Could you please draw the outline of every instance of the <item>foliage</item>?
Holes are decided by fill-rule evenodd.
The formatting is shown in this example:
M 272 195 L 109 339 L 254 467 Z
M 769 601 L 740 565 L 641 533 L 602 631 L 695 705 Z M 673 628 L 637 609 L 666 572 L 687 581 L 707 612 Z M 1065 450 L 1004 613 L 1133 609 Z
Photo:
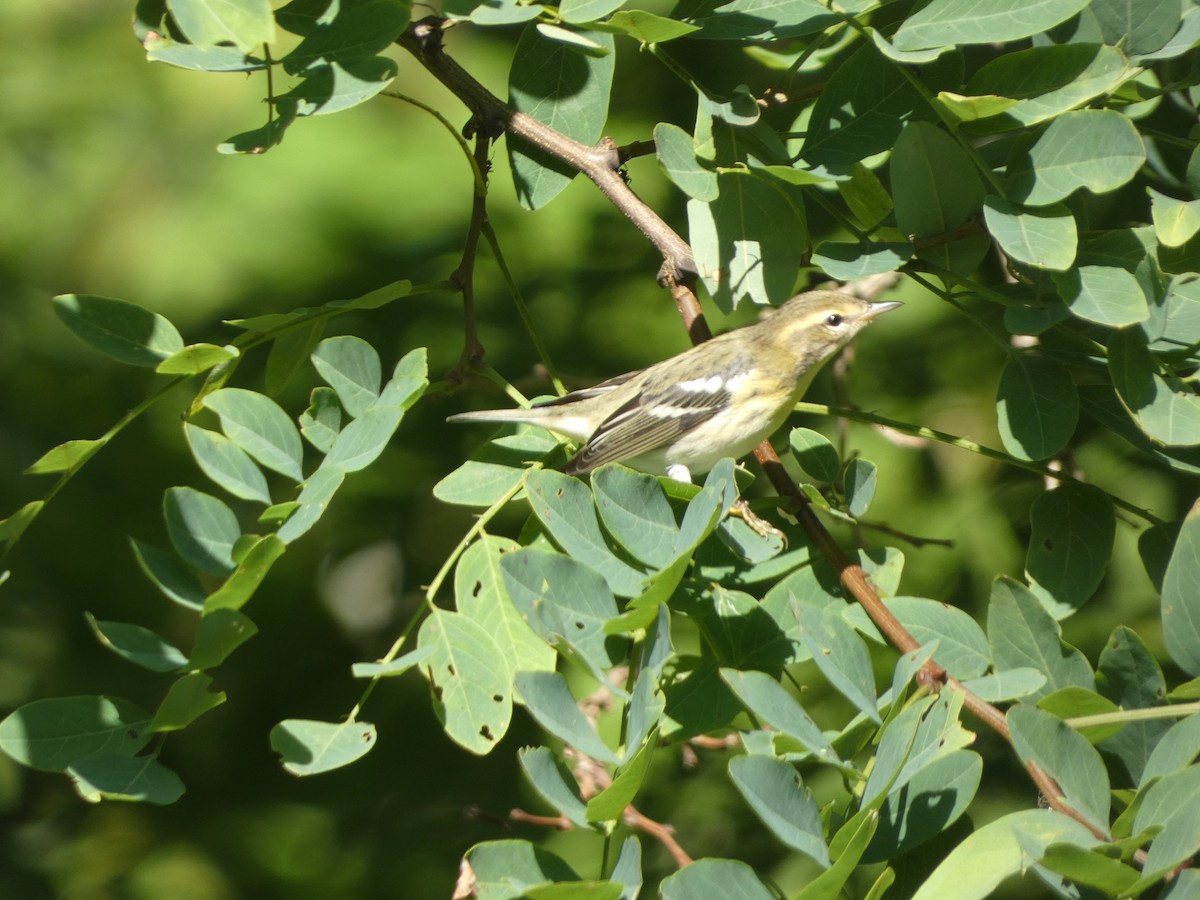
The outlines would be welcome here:
M 1002 450 L 937 430 L 945 420 L 919 408 L 909 422 L 813 403 L 801 407 L 1001 462 L 1023 478 L 1023 579 L 989 560 L 989 588 L 901 593 L 902 569 L 944 549 L 868 516 L 905 465 L 868 432 L 851 444 L 799 427 L 789 433 L 790 469 L 808 479 L 798 487 L 769 468 L 785 499 L 767 498 L 727 459 L 697 488 L 607 465 L 585 482 L 556 472 L 564 447 L 537 428 L 506 428 L 431 489 L 438 501 L 478 511 L 385 654 L 352 670 L 367 686 L 335 716 L 279 720 L 268 737 L 286 772 L 306 777 L 350 766 L 401 727 L 381 706 L 362 716 L 383 679 L 424 677 L 443 733 L 471 754 L 505 753 L 504 737 L 525 714 L 543 730 L 542 744 L 517 750 L 516 764 L 552 817 L 513 817 L 571 828 L 589 840 L 571 861 L 526 839 L 488 840 L 464 850 L 461 888 L 486 897 L 632 897 L 653 881 L 663 897 L 985 896 L 1028 871 L 1054 896 L 1187 895 L 1196 885 L 1184 868 L 1200 849 L 1196 810 L 1200 666 L 1200 505 L 1193 505 L 1200 413 L 1195 375 L 1200 349 L 1200 157 L 1194 144 L 1200 15 L 1188 2 L 1049 0 L 1020 7 L 997 0 L 841 4 L 683 1 L 671 11 L 593 0 L 550 5 L 446 0 L 438 18 L 415 22 L 400 0 L 295 0 L 275 10 L 267 1 L 140 0 L 133 27 L 150 60 L 206 72 L 256 72 L 267 93 L 267 124 L 225 140 L 222 152 L 260 155 L 298 138 L 306 118 L 346 111 L 386 93 L 434 116 L 459 142 L 474 203 L 461 260 L 435 282 L 398 281 L 355 298 L 228 320 L 241 334 L 229 343 L 189 342 L 166 316 L 124 300 L 79 293 L 54 298 L 61 324 L 110 359 L 154 372 L 153 392 L 99 438 L 67 440 L 25 469 L 58 481 L 0 523 L 7 554 L 44 513 L 58 492 L 143 413 L 187 387 L 182 443 L 222 497 L 183 484 L 162 490 L 163 547 L 134 539 L 135 561 L 155 588 L 189 617 L 188 651 L 144 624 L 87 616 L 97 641 L 129 663 L 173 679 L 149 709 L 111 693 L 35 698 L 0 722 L 0 749 L 27 768 L 66 774 L 83 799 L 176 803 L 188 786 L 160 757 L 242 689 L 228 662 L 260 628 L 245 610 L 275 566 L 384 451 L 418 402 L 480 372 L 523 403 L 520 391 L 483 360 L 476 309 L 478 243 L 487 241 L 527 337 L 557 389 L 558 369 L 489 222 L 489 149 L 502 132 L 518 200 L 544 217 L 581 171 L 651 241 L 692 335 L 704 336 L 692 287 L 699 281 L 720 310 L 782 302 L 799 288 L 834 278 L 951 309 L 970 324 L 954 354 L 998 359 L 992 423 Z M 687 823 L 670 831 L 640 811 L 647 795 L 687 791 L 662 763 L 699 747 L 786 855 L 782 864 L 734 850 L 691 861 Z M 464 351 L 450 378 L 429 386 L 425 346 L 408 346 L 388 374 L 370 342 L 329 328 L 380 320 L 396 300 L 458 292 L 468 313 Z M 689 103 L 656 109 L 634 144 L 618 148 L 600 139 L 635 91 L 617 63 L 633 47 L 686 88 Z M 494 33 L 513 46 L 507 106 L 470 75 L 473 51 L 442 48 L 452 30 Z M 933 329 L 914 327 L 882 362 L 873 404 L 902 403 L 906 368 L 925 356 L 956 375 Z M 395 57 L 415 60 L 472 112 L 466 139 L 448 121 L 459 113 L 390 90 L 402 68 Z M 1106 576 L 1130 584 L 1129 536 L 1135 535 L 1162 642 L 1142 609 L 1096 613 Z M 626 185 L 620 169 L 653 152 L 689 242 Z M 783 505 L 800 523 L 762 536 L 728 513 L 742 490 L 764 511 Z M 1033 780 L 996 810 L 980 800 L 981 785 L 1020 768 Z M 1085 614 L 1105 627 L 1094 654 L 1063 637 Z M 644 868 L 638 834 L 655 839 L 678 871 Z M 849 562 L 813 509 L 863 548 Z M 306 408 L 286 406 L 288 387 L 315 374 Z M 1165 487 L 1149 502 L 1130 487 L 1151 477 Z M 876 537 L 913 544 L 911 558 Z

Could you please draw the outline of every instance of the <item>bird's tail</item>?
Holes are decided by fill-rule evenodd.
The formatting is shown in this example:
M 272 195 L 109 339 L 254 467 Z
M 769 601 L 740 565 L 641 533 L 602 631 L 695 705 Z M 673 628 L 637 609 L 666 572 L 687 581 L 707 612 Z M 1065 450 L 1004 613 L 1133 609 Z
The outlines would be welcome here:
M 505 409 L 468 411 L 452 415 L 447 418 L 449 423 L 472 422 L 519 423 L 539 425 L 543 424 L 546 414 L 536 409 L 513 408 Z

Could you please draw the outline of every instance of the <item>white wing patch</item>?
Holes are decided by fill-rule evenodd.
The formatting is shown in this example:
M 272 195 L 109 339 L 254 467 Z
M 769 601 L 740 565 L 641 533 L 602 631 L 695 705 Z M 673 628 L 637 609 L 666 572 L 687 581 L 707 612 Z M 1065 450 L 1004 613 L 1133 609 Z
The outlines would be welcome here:
M 682 381 L 677 384 L 677 388 L 685 392 L 693 393 L 703 393 L 714 394 L 723 389 L 724 379 L 721 375 L 713 375 L 707 378 L 700 378 Z

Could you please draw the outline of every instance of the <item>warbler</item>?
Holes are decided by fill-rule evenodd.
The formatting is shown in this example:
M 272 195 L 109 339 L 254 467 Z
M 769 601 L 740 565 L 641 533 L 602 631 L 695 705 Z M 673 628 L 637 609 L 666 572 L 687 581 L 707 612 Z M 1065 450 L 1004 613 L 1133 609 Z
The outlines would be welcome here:
M 726 457 L 740 458 L 777 430 L 811 383 L 820 366 L 879 315 L 902 305 L 898 302 L 869 302 L 844 293 L 822 290 L 799 294 L 759 322 L 725 333 L 660 362 L 529 408 L 473 411 L 449 416 L 448 422 L 512 422 L 534 424 L 584 445 L 564 469 L 569 474 L 584 474 L 604 464 L 618 461 L 640 470 L 688 482 Z

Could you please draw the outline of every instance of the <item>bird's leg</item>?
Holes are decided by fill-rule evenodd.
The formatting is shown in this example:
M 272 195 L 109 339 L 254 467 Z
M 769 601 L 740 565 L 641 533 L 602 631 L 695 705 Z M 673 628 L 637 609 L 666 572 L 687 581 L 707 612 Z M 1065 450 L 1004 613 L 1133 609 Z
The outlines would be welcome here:
M 752 511 L 748 502 L 744 498 L 740 498 L 730 507 L 729 514 L 741 518 L 755 533 L 764 538 L 776 537 L 781 540 L 785 549 L 788 544 L 787 536 L 779 529 Z

